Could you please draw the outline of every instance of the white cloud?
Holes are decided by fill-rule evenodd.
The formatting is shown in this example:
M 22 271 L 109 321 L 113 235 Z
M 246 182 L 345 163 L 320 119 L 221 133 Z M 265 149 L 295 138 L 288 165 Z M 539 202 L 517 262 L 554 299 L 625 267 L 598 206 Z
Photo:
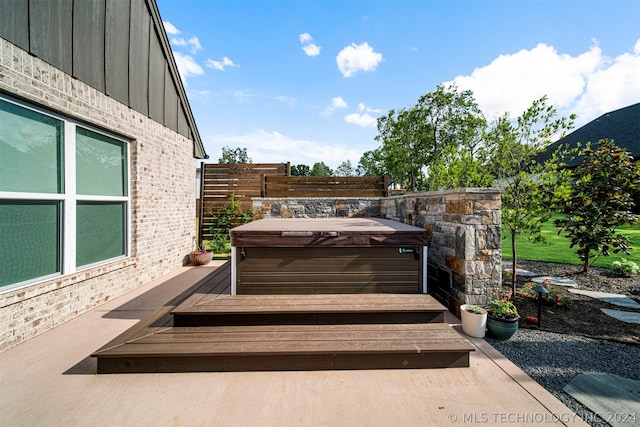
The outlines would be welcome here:
M 488 65 L 474 70 L 469 76 L 458 76 L 452 81 L 444 84 L 455 83 L 462 90 L 471 89 L 482 111 L 491 119 L 508 111 L 512 117 L 518 116 L 536 100 L 547 94 L 550 103 L 556 107 L 563 116 L 572 113 L 578 114 L 578 123 L 584 123 L 608 111 L 629 105 L 640 100 L 640 81 L 637 77 L 640 73 L 640 39 L 632 51 L 611 59 L 603 55 L 601 48 L 595 43 L 587 51 L 575 56 L 557 52 L 555 48 L 542 43 L 530 50 L 525 49 L 513 54 L 502 55 L 495 59 Z
M 320 53 L 321 48 L 318 46 L 314 44 L 309 44 L 302 47 L 303 51 L 308 55 L 306 56 L 311 56 L 313 57 L 319 55 Z
M 191 56 L 183 54 L 179 52 L 174 51 L 173 53 L 176 64 L 181 76 L 182 80 L 186 83 L 186 78 L 191 76 L 204 74 L 204 70 L 202 68 Z
M 277 96 L 274 98 L 278 101 L 282 103 L 287 104 L 291 107 L 295 106 L 298 102 L 298 100 L 297 99 L 293 97 L 283 96 Z
M 332 107 L 337 109 L 340 108 L 348 108 L 348 106 L 347 104 L 342 97 L 335 97 L 333 98 L 332 99 Z
M 209 59 L 205 62 L 207 67 L 216 69 L 220 71 L 225 71 L 226 66 L 227 67 L 235 67 L 239 66 L 232 61 L 232 60 L 225 56 L 219 61 Z
M 252 99 L 255 95 L 249 91 L 241 90 L 237 90 L 233 92 L 232 91 L 232 95 L 238 103 L 242 104 L 246 104 L 251 103 L 251 97 Z
M 180 37 L 174 37 L 170 39 L 171 44 L 172 44 L 175 46 L 186 46 L 187 44 L 187 42 L 184 38 Z
M 199 41 L 198 37 L 194 36 L 187 40 L 181 37 L 174 37 L 170 39 L 171 44 L 175 46 L 187 47 L 189 51 L 193 54 L 197 53 L 202 47 Z
M 301 44 L 305 44 L 310 42 L 313 40 L 312 36 L 308 33 L 304 33 L 299 35 L 299 39 Z
M 262 129 L 257 129 L 251 133 L 242 135 L 216 135 L 205 138 L 206 149 L 212 158 L 215 158 L 223 146 L 246 147 L 250 158 L 257 163 L 267 162 L 280 163 L 289 161 L 293 164 L 305 164 L 311 167 L 314 163 L 322 161 L 329 165 L 337 165 L 348 159 L 357 164 L 363 153 L 361 151 L 335 144 L 330 144 L 318 141 L 291 138 L 277 131 L 269 131 Z
M 202 49 L 202 47 L 199 41 L 198 37 L 194 36 L 195 37 L 191 37 L 188 41 L 189 47 L 190 52 L 195 54 L 198 51 Z
M 166 33 L 172 35 L 180 34 L 180 31 L 172 24 L 168 21 L 163 21 L 163 23 Z
M 349 114 L 344 117 L 345 122 L 358 125 L 362 127 L 377 127 L 377 118 L 371 115 L 370 113 L 379 113 L 382 111 L 379 109 L 373 109 L 367 106 L 363 103 L 359 103 L 358 108 L 358 112 Z
M 607 62 L 606 66 L 600 68 L 588 77 L 586 88 L 576 103 L 574 108 L 581 121 L 589 121 L 604 113 L 636 103 L 640 101 L 640 54 L 640 39 L 638 39 L 632 51 L 623 54 Z
M 312 44 L 313 38 L 309 33 L 304 33 L 299 35 L 299 40 L 302 46 L 303 50 L 307 56 L 311 56 L 313 57 L 319 55 L 321 50 L 321 47 L 313 43 Z
M 326 108 L 321 114 L 324 116 L 331 116 L 336 109 L 340 109 L 347 108 L 349 107 L 342 97 L 334 97 L 331 101 L 331 105 Z
M 359 45 L 353 43 L 340 51 L 336 58 L 338 67 L 344 77 L 350 77 L 359 71 L 369 72 L 375 70 L 383 58 L 381 53 L 375 52 L 371 46 L 366 42 Z

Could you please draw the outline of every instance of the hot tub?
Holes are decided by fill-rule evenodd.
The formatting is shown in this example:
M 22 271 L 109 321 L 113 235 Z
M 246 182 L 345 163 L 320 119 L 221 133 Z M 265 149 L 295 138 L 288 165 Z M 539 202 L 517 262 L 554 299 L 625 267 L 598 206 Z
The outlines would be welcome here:
M 426 269 L 427 251 L 427 235 L 424 229 L 394 221 L 374 218 L 332 218 L 328 219 L 266 219 L 254 221 L 231 230 L 232 262 L 231 278 L 232 294 L 291 294 L 352 293 L 427 293 Z

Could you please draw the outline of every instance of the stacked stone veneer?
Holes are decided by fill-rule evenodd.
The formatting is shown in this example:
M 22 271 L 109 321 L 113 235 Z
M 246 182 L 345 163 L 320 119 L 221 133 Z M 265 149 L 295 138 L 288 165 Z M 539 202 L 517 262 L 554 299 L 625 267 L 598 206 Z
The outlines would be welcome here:
M 486 304 L 487 288 L 501 286 L 501 206 L 500 191 L 495 189 L 468 189 L 415 193 L 381 198 L 361 199 L 317 198 L 298 199 L 282 198 L 262 198 L 253 200 L 254 219 L 277 218 L 381 217 L 425 228 L 430 238 L 428 257 L 429 291 L 454 310 L 462 303 Z
M 445 191 L 417 193 L 383 198 L 381 210 L 384 217 L 425 228 L 430 236 L 428 259 L 429 290 L 442 300 L 449 302 L 452 310 L 465 303 L 486 304 L 487 288 L 501 286 L 501 206 L 500 191 L 496 189 L 480 189 L 467 188 Z
M 130 139 L 131 221 L 131 254 L 128 258 L 14 290 L 4 291 L 0 287 L 0 351 L 26 340 L 183 265 L 183 260 L 192 247 L 195 230 L 193 189 L 195 185 L 195 162 L 193 158 L 193 142 L 68 75 L 0 38 L 0 91 L 76 120 L 102 128 Z M 11 242 L 0 242 L 3 246 Z
M 380 198 L 364 198 L 360 199 L 346 198 L 319 198 L 261 198 L 253 200 L 253 219 L 274 218 L 323 218 L 346 217 L 381 217 L 381 212 L 380 208 L 381 204 Z

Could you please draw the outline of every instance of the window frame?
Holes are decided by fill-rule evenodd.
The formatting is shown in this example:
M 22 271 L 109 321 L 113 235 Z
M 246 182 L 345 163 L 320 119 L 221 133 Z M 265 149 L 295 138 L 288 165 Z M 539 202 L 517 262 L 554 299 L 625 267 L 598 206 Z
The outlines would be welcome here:
M 131 140 L 125 137 L 68 117 L 16 99 L 0 93 L 0 98 L 4 101 L 62 121 L 64 129 L 62 153 L 63 189 L 61 193 L 45 193 L 0 191 L 0 201 L 24 200 L 37 201 L 56 201 L 61 205 L 60 210 L 59 250 L 61 258 L 60 263 L 61 271 L 49 275 L 37 277 L 16 283 L 0 286 L 0 294 L 77 273 L 125 259 L 130 258 L 131 252 Z M 82 128 L 118 141 L 124 144 L 126 183 L 126 195 L 122 196 L 90 195 L 77 194 L 76 181 L 76 128 Z M 114 257 L 81 266 L 76 265 L 77 206 L 79 202 L 103 202 L 120 203 L 124 205 L 124 227 L 122 231 L 124 244 L 124 254 Z

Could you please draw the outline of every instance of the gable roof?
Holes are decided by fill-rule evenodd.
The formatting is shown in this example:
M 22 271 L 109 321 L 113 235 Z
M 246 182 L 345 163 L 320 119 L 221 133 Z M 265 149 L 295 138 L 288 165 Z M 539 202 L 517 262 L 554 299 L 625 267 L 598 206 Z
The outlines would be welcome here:
M 197 158 L 207 158 L 173 55 L 155 0 L 67 0 L 49 1 L 25 0 L 21 1 L 0 1 L 0 36 L 24 50 L 148 117 L 193 141 L 193 155 Z
M 552 144 L 541 154 L 535 159 L 539 162 L 543 162 L 549 159 L 554 151 L 562 144 L 571 147 L 575 147 L 579 142 L 583 148 L 588 141 L 596 146 L 597 142 L 602 139 L 612 139 L 618 147 L 625 148 L 636 160 L 640 160 L 640 102 L 605 114 L 577 129 L 558 141 Z M 568 164 L 569 167 L 577 166 L 581 160 L 577 159 Z

